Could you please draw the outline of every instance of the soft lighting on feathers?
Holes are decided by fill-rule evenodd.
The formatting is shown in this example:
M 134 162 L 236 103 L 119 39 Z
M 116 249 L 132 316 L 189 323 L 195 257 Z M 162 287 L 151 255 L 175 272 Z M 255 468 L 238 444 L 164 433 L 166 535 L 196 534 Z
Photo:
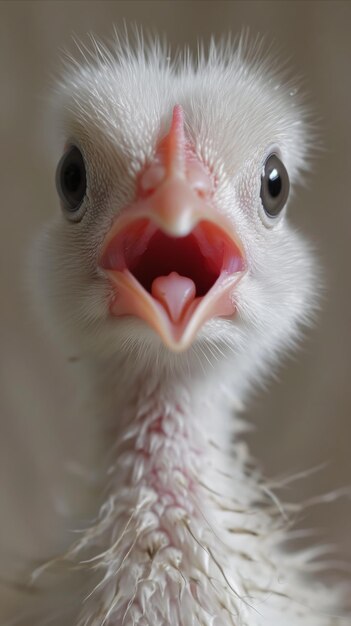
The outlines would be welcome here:
M 73 564 L 82 570 L 82 590 L 65 590 L 60 601 L 53 591 L 44 615 L 34 623 L 87 626 L 330 626 L 340 622 L 333 614 L 342 611 L 338 594 L 303 578 L 322 549 L 287 554 L 278 547 L 289 537 L 289 507 L 283 507 L 255 469 L 240 435 L 245 428 L 240 413 L 250 387 L 262 383 L 280 355 L 291 349 L 314 313 L 317 276 L 309 246 L 287 221 L 286 207 L 274 221 L 265 215 L 260 198 L 261 173 L 267 156 L 275 151 L 286 167 L 292 188 L 300 181 L 312 143 L 307 111 L 296 89 L 270 61 L 264 60 L 260 42 L 248 47 L 247 38 L 221 44 L 211 43 L 208 55 L 201 49 L 196 61 L 187 53 L 172 59 L 167 48 L 158 42 L 145 45 L 141 34 L 135 46 L 118 37 L 109 51 L 94 39 L 92 51 L 82 47 L 79 61 L 70 59 L 53 98 L 63 145 L 78 145 L 85 159 L 88 181 L 82 219 L 74 223 L 59 213 L 41 236 L 36 251 L 36 303 L 50 331 L 65 339 L 68 352 L 78 354 L 82 362 L 80 374 L 89 399 L 89 408 L 114 434 L 111 464 L 105 480 L 105 499 L 96 518 L 61 560 L 68 568 Z M 247 271 L 233 293 L 237 313 L 232 318 L 216 317 L 206 322 L 187 351 L 174 355 L 146 323 L 132 316 L 116 318 L 108 313 L 111 284 L 97 263 L 105 237 L 119 213 L 133 201 L 136 178 L 154 156 L 158 140 L 168 132 L 174 105 L 182 105 L 186 137 L 214 182 L 213 205 L 234 226 L 246 253 Z M 67 614 L 59 617 L 66 602 Z

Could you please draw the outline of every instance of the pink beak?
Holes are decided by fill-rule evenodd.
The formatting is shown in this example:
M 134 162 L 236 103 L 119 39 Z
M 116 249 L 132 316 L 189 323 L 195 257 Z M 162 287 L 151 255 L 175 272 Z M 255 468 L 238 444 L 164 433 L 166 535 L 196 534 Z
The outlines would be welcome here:
M 213 188 L 211 177 L 185 139 L 183 111 L 178 104 L 174 109 L 170 131 L 159 143 L 154 161 L 139 176 L 135 202 L 117 217 L 104 242 L 100 265 L 109 277 L 114 287 L 114 294 L 110 303 L 110 312 L 116 316 L 132 315 L 143 319 L 159 334 L 165 345 L 176 353 L 188 348 L 205 322 L 216 316 L 231 316 L 235 313 L 234 288 L 245 271 L 245 258 L 241 244 L 228 221 L 217 211 L 212 202 Z

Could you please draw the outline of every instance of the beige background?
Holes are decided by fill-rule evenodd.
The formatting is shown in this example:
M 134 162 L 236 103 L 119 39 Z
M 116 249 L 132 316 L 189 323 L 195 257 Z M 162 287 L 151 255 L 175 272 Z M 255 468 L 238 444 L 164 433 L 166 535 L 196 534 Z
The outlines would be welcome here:
M 80 449 L 89 435 L 82 421 L 74 422 L 68 417 L 72 391 L 69 372 L 30 311 L 29 289 L 25 277 L 27 248 L 41 226 L 57 206 L 48 146 L 50 134 L 46 126 L 46 100 L 52 72 L 56 71 L 61 48 L 71 45 L 71 34 L 84 37 L 89 30 L 101 37 L 112 36 L 112 24 L 121 25 L 124 18 L 165 34 L 175 46 L 188 42 L 194 48 L 198 37 L 208 40 L 210 34 L 236 33 L 248 25 L 253 34 L 263 33 L 305 78 L 306 88 L 311 95 L 322 132 L 325 149 L 316 162 L 307 188 L 298 193 L 290 215 L 296 225 L 308 234 L 319 250 L 326 277 L 327 288 L 318 322 L 299 354 L 287 363 L 266 393 L 259 392 L 247 411 L 258 429 L 251 437 L 255 452 L 268 476 L 306 469 L 328 461 L 323 470 L 293 485 L 285 494 L 286 498 L 299 499 L 351 484 L 351 398 L 350 363 L 351 343 L 350 234 L 351 137 L 350 128 L 351 100 L 351 2 L 204 2 L 200 1 L 122 2 L 0 2 L 0 231 L 1 279 L 0 368 L 0 548 L 2 556 L 0 570 L 10 573 L 20 565 L 22 556 L 35 558 L 48 552 L 57 528 L 54 505 L 64 509 L 65 460 L 82 456 Z M 324 506 L 315 507 L 305 518 L 304 525 L 321 529 L 317 541 L 333 541 L 351 569 L 351 501 L 345 498 Z M 5 589 L 1 606 L 5 606 L 10 593 Z

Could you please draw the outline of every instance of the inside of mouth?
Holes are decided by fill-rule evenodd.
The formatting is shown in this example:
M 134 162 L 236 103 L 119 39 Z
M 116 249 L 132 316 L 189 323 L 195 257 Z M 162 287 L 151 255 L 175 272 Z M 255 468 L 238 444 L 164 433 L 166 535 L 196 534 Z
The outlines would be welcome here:
M 173 273 L 191 280 L 195 286 L 195 297 L 204 297 L 216 282 L 224 270 L 237 271 L 241 262 L 241 255 L 235 245 L 220 228 L 211 222 L 204 221 L 199 223 L 186 237 L 173 237 L 162 231 L 157 225 L 146 219 L 136 221 L 116 235 L 107 247 L 102 260 L 102 264 L 105 269 L 124 271 L 128 270 L 149 294 L 152 294 L 152 285 L 157 278 L 168 276 Z
M 145 290 L 150 293 L 153 282 L 158 276 L 167 276 L 174 271 L 181 276 L 191 279 L 195 285 L 197 297 L 205 295 L 215 283 L 220 274 L 221 262 L 220 255 L 214 255 L 216 259 L 208 259 L 202 253 L 194 232 L 185 237 L 176 238 L 169 236 L 158 229 L 151 238 L 145 252 L 130 263 L 129 269 Z
M 194 297 L 199 298 L 205 296 L 223 273 L 229 274 L 242 270 L 243 260 L 240 251 L 234 243 L 219 226 L 209 221 L 201 221 L 186 237 L 174 237 L 164 232 L 154 223 L 147 219 L 141 219 L 133 222 L 116 234 L 109 243 L 102 259 L 102 267 L 111 270 L 123 271 L 128 270 L 149 294 L 153 296 L 153 286 L 159 277 L 167 277 L 171 275 L 174 283 L 176 276 L 188 279 L 192 282 L 195 288 Z

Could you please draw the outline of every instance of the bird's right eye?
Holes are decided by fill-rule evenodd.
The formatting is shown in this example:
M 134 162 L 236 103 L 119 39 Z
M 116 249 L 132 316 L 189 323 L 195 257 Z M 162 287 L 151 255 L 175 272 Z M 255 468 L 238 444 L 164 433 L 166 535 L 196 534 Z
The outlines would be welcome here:
M 79 149 L 75 146 L 71 146 L 63 155 L 58 165 L 56 175 L 56 186 L 64 209 L 70 218 L 77 221 L 77 215 L 84 199 L 86 192 L 87 181 L 86 180 L 86 170 L 83 157 Z

